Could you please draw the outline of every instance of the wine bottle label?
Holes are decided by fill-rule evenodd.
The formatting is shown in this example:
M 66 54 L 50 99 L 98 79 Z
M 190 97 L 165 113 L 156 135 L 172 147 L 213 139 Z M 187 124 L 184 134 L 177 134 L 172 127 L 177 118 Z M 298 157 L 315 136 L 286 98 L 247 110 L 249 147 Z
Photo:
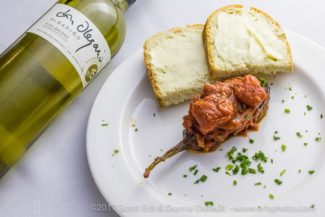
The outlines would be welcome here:
M 31 27 L 28 31 L 37 35 L 43 38 L 49 42 L 64 54 L 72 64 L 80 76 L 84 89 L 90 81 L 96 76 L 111 59 L 111 51 L 104 37 L 97 27 L 87 17 L 77 10 L 65 4 L 56 4 L 53 8 L 46 13 L 42 18 Z

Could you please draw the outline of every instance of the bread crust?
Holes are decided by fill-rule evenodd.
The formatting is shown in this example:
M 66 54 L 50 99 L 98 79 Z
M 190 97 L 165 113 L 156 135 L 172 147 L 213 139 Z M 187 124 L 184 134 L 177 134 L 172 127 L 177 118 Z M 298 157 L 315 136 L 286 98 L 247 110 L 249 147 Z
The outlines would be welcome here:
M 163 100 L 163 99 L 161 91 L 158 84 L 157 83 L 157 79 L 154 72 L 155 68 L 152 62 L 152 58 L 150 53 L 150 49 L 152 45 L 154 45 L 160 40 L 164 37 L 169 36 L 167 35 L 181 33 L 185 31 L 189 28 L 201 30 L 204 28 L 204 24 L 191 24 L 193 25 L 189 25 L 182 27 L 176 27 L 169 29 L 169 30 L 157 33 L 150 38 L 145 41 L 144 46 L 144 62 L 147 69 L 148 77 L 160 107 L 165 107 L 169 105 Z
M 210 77 L 215 80 L 222 78 L 226 78 L 226 76 L 219 77 L 218 75 L 223 75 L 227 74 L 232 75 L 236 74 L 238 75 L 242 74 L 255 73 L 260 72 L 260 68 L 249 68 L 238 70 L 224 70 L 219 67 L 215 61 L 215 58 L 213 53 L 214 49 L 215 40 L 214 35 L 214 30 L 215 22 L 217 21 L 217 17 L 220 13 L 224 12 L 235 11 L 244 8 L 244 5 L 235 4 L 234 5 L 230 5 L 222 7 L 212 13 L 208 18 L 205 25 L 203 32 L 203 39 L 206 52 L 207 60 L 209 69 Z M 281 31 L 281 34 L 279 34 L 279 38 L 285 42 L 287 49 L 287 54 L 289 58 L 289 64 L 287 68 L 283 68 L 282 71 L 289 72 L 293 71 L 293 62 L 290 45 L 289 44 L 286 36 L 282 29 L 282 28 L 278 22 L 274 20 L 271 16 L 260 10 L 256 8 L 251 7 L 250 10 L 255 12 L 261 14 L 266 17 L 268 21 L 274 24 L 278 28 L 276 29 Z M 266 70 L 270 70 L 272 69 L 263 68 Z

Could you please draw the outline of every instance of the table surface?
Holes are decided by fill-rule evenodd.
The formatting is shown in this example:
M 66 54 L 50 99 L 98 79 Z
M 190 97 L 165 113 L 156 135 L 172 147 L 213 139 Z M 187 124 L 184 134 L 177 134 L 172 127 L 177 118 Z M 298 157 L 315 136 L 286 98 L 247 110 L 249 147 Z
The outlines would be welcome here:
M 204 23 L 207 16 L 215 9 L 223 5 L 235 3 L 235 1 L 227 0 L 138 0 L 126 14 L 127 28 L 127 34 L 124 44 L 119 52 L 107 67 L 70 107 L 54 121 L 38 139 L 24 156 L 0 181 L 0 208 L 1 216 L 10 217 L 87 217 L 118 216 L 107 204 L 99 192 L 92 178 L 86 159 L 85 138 L 88 116 L 95 98 L 101 87 L 112 71 L 131 54 L 143 45 L 144 41 L 154 33 L 176 26 L 197 23 Z M 294 0 L 275 0 L 269 1 L 248 0 L 236 2 L 249 6 L 253 6 L 263 9 L 280 22 L 285 29 L 289 29 L 302 34 L 325 47 L 325 12 L 325 1 L 321 0 L 298 1 Z M 55 0 L 19 0 L 2 2 L 0 9 L 0 54 L 23 33 L 32 24 L 54 4 Z

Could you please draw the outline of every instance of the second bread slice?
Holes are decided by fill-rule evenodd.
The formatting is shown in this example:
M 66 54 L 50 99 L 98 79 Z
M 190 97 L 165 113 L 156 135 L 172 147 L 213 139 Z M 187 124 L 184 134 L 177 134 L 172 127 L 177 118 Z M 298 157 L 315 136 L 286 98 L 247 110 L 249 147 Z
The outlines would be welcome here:
M 259 73 L 268 74 L 272 74 L 279 71 L 286 72 L 291 72 L 293 68 L 293 63 L 290 48 L 284 32 L 279 24 L 267 14 L 255 8 L 246 9 L 241 5 L 231 5 L 219 9 L 210 15 L 206 23 L 204 34 L 209 66 L 211 77 L 217 79 L 224 78 L 246 74 L 255 74 Z
M 160 106 L 163 107 L 182 102 L 190 99 L 196 94 L 201 92 L 203 85 L 209 81 L 208 65 L 207 65 L 205 51 L 202 38 L 203 25 L 193 25 L 189 26 L 171 29 L 165 32 L 158 33 L 146 41 L 144 45 L 144 60 L 147 68 L 150 81 Z

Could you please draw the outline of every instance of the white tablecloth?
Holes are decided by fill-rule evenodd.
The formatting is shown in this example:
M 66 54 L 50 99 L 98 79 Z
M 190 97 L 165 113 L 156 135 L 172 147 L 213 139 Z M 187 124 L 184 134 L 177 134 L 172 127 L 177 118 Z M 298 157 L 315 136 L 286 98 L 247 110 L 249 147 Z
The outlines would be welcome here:
M 204 23 L 206 18 L 212 11 L 220 6 L 232 3 L 241 3 L 258 7 L 269 13 L 282 24 L 284 28 L 292 30 L 304 35 L 325 47 L 325 0 L 250 0 L 242 1 L 220 0 L 138 0 L 126 14 L 127 26 L 127 35 L 124 45 L 109 65 L 70 107 L 54 121 L 36 141 L 24 157 L 0 181 L 0 217 L 87 217 L 118 216 L 115 212 L 106 208 L 106 202 L 100 194 L 91 176 L 86 159 L 85 140 L 87 121 L 93 102 L 100 88 L 112 71 L 132 53 L 143 45 L 144 41 L 154 33 L 175 26 L 197 23 Z M 4 50 L 48 9 L 54 4 L 55 0 L 26 0 L 6 1 L 2 0 L 0 8 L 0 53 Z M 97 210 L 98 206 L 103 208 Z

